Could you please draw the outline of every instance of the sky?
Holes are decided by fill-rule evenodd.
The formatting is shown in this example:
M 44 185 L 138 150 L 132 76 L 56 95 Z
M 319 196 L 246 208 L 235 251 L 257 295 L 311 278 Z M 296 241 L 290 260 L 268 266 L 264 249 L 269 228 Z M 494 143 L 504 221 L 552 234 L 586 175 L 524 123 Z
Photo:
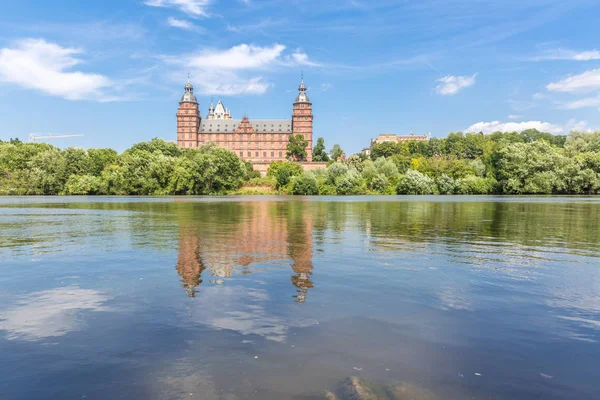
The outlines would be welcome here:
M 122 151 L 133 144 L 156 137 L 176 141 L 176 111 L 189 73 L 204 118 L 210 103 L 221 99 L 237 120 L 245 114 L 251 119 L 290 119 L 302 72 L 314 107 L 314 137 L 324 137 L 327 148 L 338 142 L 349 154 L 358 152 L 380 133 L 445 135 L 455 131 L 492 132 L 532 128 L 563 135 L 572 130 L 600 130 L 600 0 L 101 0 L 0 0 L 0 140 L 16 137 L 27 141 L 29 134 L 84 134 L 80 137 L 53 141 L 58 146 L 109 147 Z

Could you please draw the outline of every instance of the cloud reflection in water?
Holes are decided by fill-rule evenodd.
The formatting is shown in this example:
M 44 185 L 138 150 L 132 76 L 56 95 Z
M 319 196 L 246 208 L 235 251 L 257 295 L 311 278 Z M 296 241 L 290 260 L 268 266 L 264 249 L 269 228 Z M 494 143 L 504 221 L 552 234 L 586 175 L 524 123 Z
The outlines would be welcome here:
M 83 322 L 79 316 L 79 312 L 83 310 L 100 311 L 108 310 L 103 304 L 108 300 L 108 296 L 100 291 L 89 289 L 83 289 L 77 286 L 68 286 L 59 288 L 30 293 L 16 302 L 16 307 L 7 310 L 0 314 L 0 330 L 7 330 L 7 339 L 12 340 L 19 339 L 33 341 L 50 337 L 63 336 L 69 332 L 81 329 Z

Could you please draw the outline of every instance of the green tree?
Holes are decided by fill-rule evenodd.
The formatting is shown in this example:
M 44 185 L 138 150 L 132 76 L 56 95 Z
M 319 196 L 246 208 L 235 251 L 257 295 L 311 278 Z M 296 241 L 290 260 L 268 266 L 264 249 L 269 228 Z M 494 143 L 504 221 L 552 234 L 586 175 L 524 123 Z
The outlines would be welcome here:
M 325 149 L 324 138 L 321 137 L 317 139 L 317 142 L 313 149 L 313 161 L 321 162 L 325 162 L 329 161 L 329 157 Z
M 410 169 L 406 173 L 400 180 L 397 189 L 398 194 L 420 195 L 433 194 L 435 193 L 435 183 L 432 178 L 415 170 Z
M 90 161 L 90 173 L 95 176 L 100 176 L 105 167 L 109 165 L 116 164 L 118 159 L 118 156 L 116 151 L 112 149 L 104 148 L 97 148 L 95 149 L 90 149 L 87 151 Z
M 273 162 L 269 167 L 267 171 L 267 176 L 275 178 L 277 182 L 276 187 L 277 189 L 281 189 L 289 184 L 293 177 L 302 175 L 304 171 L 303 170 L 302 165 L 294 162 L 286 161 L 282 161 L 278 162 Z
M 337 177 L 335 181 L 335 185 L 337 193 L 341 195 L 357 195 L 365 193 L 365 189 L 361 175 L 354 169 L 349 169 L 346 173 L 342 175 Z
M 98 194 L 101 186 L 101 178 L 91 175 L 71 175 L 67 181 L 65 185 L 64 193 L 70 195 L 91 195 Z
M 297 161 L 302 161 L 306 159 L 307 154 L 306 149 L 308 142 L 303 138 L 305 137 L 301 134 L 292 135 L 289 136 L 289 141 L 287 145 L 287 151 L 286 156 L 288 160 Z
M 343 152 L 343 150 L 339 144 L 334 144 L 332 148 L 330 153 L 332 161 L 333 160 L 338 160 L 338 158 L 342 156 Z
M 291 189 L 290 193 L 296 195 L 318 195 L 318 185 L 316 177 L 312 173 L 308 173 L 304 173 L 298 176 L 294 176 L 291 180 Z
M 133 145 L 130 149 L 126 150 L 126 153 L 130 153 L 132 154 L 137 152 L 142 151 L 150 153 L 158 152 L 164 155 L 169 156 L 175 157 L 181 155 L 181 151 L 176 143 L 166 141 L 162 139 L 157 138 L 153 138 L 150 142 L 141 142 Z
M 556 147 L 545 141 L 537 141 L 529 143 L 516 143 L 508 145 L 498 152 L 499 158 L 497 164 L 497 175 L 503 191 L 512 194 L 535 193 L 544 194 L 559 193 L 565 189 L 564 181 L 560 176 L 560 172 L 566 164 L 566 160 Z
M 372 160 L 375 160 L 382 157 L 388 158 L 394 156 L 392 155 L 401 154 L 401 148 L 394 142 L 385 142 L 383 143 L 379 143 L 372 146 L 370 155 Z

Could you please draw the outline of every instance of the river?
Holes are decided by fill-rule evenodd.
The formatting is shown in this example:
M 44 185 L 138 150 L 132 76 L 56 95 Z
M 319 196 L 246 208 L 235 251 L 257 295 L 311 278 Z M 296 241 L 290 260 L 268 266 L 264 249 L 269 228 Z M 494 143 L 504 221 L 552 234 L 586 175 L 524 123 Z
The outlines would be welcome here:
M 390 196 L 337 198 L 237 197 L 159 198 L 111 197 L 0 197 L 0 399 L 317 399 L 348 376 L 358 376 L 383 387 L 401 383 L 424 389 L 428 399 L 600 399 L 600 198 L 562 197 Z

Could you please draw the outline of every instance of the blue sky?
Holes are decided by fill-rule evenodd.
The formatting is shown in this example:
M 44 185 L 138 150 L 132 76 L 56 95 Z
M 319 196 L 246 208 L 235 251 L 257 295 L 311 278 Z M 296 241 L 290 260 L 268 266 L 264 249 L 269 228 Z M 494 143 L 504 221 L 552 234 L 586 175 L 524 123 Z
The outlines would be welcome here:
M 571 129 L 600 129 L 600 3 L 596 0 L 344 0 L 53 0 L 0 0 L 0 140 L 15 136 L 25 140 L 29 133 L 82 134 L 86 136 L 54 142 L 58 145 L 125 149 L 134 143 L 156 137 L 175 141 L 175 114 L 189 70 L 204 117 L 211 99 L 221 98 L 236 119 L 246 114 L 252 119 L 289 118 L 302 70 L 313 102 L 315 137 L 324 137 L 328 148 L 337 142 L 349 153 L 357 152 L 379 133 L 428 133 L 441 138 L 451 131 L 519 130 L 532 127 L 556 133 L 566 133 Z

